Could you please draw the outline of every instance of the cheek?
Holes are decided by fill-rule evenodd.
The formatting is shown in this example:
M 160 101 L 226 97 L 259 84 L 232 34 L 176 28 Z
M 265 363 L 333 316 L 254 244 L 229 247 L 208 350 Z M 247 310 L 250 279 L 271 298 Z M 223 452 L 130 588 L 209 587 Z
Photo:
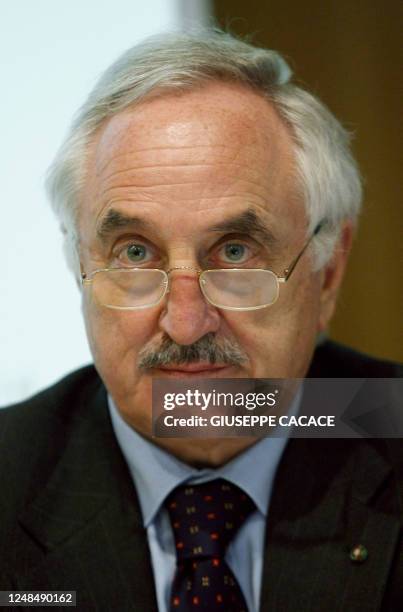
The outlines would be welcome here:
M 138 353 L 147 342 L 155 331 L 156 316 L 150 311 L 126 312 L 99 307 L 90 303 L 85 303 L 83 307 L 84 317 L 87 334 L 94 361 L 97 368 L 109 388 L 117 384 L 127 387 L 131 385 L 138 376 L 136 365 Z
M 300 286 L 296 292 L 284 291 L 280 298 L 272 307 L 249 313 L 237 313 L 237 318 L 228 319 L 228 324 L 237 340 L 248 355 L 250 362 L 250 371 L 249 375 L 255 378 L 264 378 L 303 377 L 309 365 L 315 345 L 319 314 L 319 302 L 316 298 L 317 292 L 310 282 L 305 286 Z

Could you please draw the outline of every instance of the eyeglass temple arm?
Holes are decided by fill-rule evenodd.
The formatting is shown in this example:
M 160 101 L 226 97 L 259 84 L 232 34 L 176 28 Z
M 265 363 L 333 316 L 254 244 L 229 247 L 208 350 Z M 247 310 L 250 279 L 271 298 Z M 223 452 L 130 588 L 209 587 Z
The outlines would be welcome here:
M 91 280 L 90 275 L 85 272 L 84 271 L 80 263 L 80 276 L 81 284 L 87 283 L 92 281 Z
M 307 249 L 313 239 L 320 231 L 324 225 L 324 221 L 321 221 L 316 227 L 312 234 L 306 243 L 301 251 L 292 263 L 284 270 L 283 277 L 279 279 L 282 282 L 286 282 L 290 277 L 296 266 L 303 255 Z

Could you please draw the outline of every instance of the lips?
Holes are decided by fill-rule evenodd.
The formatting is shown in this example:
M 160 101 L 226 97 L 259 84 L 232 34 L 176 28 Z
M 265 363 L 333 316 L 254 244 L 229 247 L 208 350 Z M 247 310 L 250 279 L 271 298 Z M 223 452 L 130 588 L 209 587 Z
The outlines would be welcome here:
M 231 366 L 206 363 L 199 363 L 201 362 L 185 365 L 177 364 L 172 364 L 158 368 L 158 372 L 170 376 L 181 376 L 185 377 L 202 375 L 205 376 L 216 376 L 223 373 Z

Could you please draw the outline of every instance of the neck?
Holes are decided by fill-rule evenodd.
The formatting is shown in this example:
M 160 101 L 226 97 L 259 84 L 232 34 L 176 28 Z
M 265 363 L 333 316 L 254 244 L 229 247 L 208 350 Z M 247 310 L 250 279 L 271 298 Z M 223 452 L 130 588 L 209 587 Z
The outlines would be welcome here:
M 207 467 L 210 468 L 216 468 L 221 466 L 228 462 L 260 440 L 256 437 L 228 438 L 201 439 L 185 438 L 155 438 L 145 435 L 148 440 L 171 454 L 181 461 L 199 469 Z M 144 432 L 137 432 L 139 433 L 144 436 Z

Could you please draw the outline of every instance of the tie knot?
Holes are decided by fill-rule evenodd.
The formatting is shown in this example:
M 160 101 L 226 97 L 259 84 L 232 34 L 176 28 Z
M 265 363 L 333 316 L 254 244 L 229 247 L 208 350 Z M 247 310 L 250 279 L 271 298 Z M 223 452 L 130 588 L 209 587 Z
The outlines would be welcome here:
M 250 514 L 255 508 L 255 504 L 245 492 L 235 485 L 223 479 L 218 479 L 199 485 L 186 485 L 177 487 L 166 499 L 165 504 L 168 511 L 173 529 L 178 560 L 207 558 L 212 557 L 222 558 L 229 543 Z

